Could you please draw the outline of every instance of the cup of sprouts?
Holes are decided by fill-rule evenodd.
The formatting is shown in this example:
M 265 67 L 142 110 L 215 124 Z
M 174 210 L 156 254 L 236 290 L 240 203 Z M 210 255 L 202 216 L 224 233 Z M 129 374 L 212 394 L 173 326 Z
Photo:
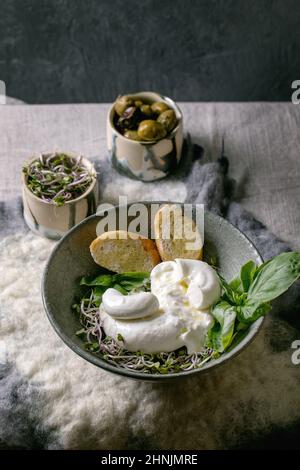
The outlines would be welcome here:
M 25 221 L 29 228 L 36 234 L 52 239 L 59 239 L 71 228 L 96 211 L 98 199 L 98 193 L 97 174 L 91 161 L 79 154 L 62 152 L 51 152 L 34 156 L 23 165 L 22 178 L 23 212 Z

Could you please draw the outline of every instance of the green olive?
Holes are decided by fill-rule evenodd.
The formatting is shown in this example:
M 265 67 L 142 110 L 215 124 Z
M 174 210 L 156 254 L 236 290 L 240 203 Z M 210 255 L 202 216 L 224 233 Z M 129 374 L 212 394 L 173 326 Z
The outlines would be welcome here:
M 147 104 L 143 104 L 140 108 L 141 112 L 146 116 L 152 116 L 153 112 L 151 106 Z
M 127 130 L 126 132 L 125 130 L 124 137 L 125 137 L 129 139 L 139 141 L 141 140 L 139 136 L 137 131 L 135 130 Z
M 136 100 L 134 103 L 136 107 L 140 107 L 144 104 L 142 100 Z
M 156 114 L 160 114 L 165 111 L 170 109 L 168 105 L 166 103 L 162 102 L 155 102 L 151 104 L 152 111 Z
M 173 110 L 170 109 L 163 112 L 158 116 L 157 121 L 158 122 L 160 122 L 165 128 L 167 132 L 169 132 L 176 126 L 177 122 L 176 114 L 175 114 L 174 110 Z
M 116 112 L 119 116 L 122 116 L 125 110 L 129 107 L 134 105 L 134 101 L 133 100 L 130 96 L 124 95 L 123 96 L 119 96 L 115 102 L 114 108 Z
M 154 120 L 148 120 L 144 120 L 140 122 L 138 129 L 138 136 L 139 136 L 141 140 L 151 141 L 156 140 L 158 140 L 166 136 L 166 131 L 162 124 Z

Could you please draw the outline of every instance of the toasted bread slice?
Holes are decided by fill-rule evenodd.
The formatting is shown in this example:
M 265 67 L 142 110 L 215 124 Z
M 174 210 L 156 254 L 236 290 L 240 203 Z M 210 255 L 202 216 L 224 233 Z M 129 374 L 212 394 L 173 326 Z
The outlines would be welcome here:
M 90 245 L 91 254 L 95 262 L 106 269 L 119 273 L 126 272 L 150 272 L 154 266 L 161 261 L 156 245 L 153 241 L 135 233 L 120 230 L 114 231 L 106 232 L 97 237 Z
M 154 217 L 154 228 L 156 244 L 160 255 L 163 261 L 173 260 L 177 258 L 184 258 L 197 260 L 202 259 L 203 253 L 203 241 L 198 228 L 194 221 L 188 217 L 184 215 L 180 206 L 173 204 L 167 204 L 160 208 Z

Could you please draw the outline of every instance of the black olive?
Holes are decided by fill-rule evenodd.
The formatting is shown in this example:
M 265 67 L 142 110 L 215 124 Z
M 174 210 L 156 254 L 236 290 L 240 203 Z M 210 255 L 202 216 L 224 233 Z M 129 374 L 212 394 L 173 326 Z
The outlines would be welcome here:
M 117 121 L 117 128 L 123 132 L 127 130 L 133 130 L 137 129 L 139 123 L 143 116 L 140 109 L 134 106 L 130 106 L 124 111 L 122 115 Z

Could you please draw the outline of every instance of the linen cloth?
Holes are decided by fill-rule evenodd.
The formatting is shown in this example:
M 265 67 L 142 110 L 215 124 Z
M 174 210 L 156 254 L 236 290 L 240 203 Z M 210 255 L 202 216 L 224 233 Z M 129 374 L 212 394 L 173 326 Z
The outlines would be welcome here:
M 40 285 L 43 267 L 55 243 L 31 234 L 23 222 L 21 200 L 13 199 L 0 204 L 0 434 L 1 446 L 15 448 L 77 449 L 217 449 L 257 445 L 263 441 L 272 446 L 278 432 L 296 433 L 300 419 L 300 366 L 291 364 L 292 342 L 300 337 L 300 290 L 298 284 L 276 302 L 259 335 L 245 351 L 221 367 L 202 376 L 195 376 L 171 384 L 153 384 L 134 381 L 102 371 L 76 355 L 57 337 L 46 317 L 41 300 Z M 228 161 L 223 157 L 217 162 L 202 164 L 202 148 L 186 142 L 184 157 L 175 174 L 156 183 L 142 183 L 120 175 L 107 162 L 95 160 L 98 167 L 102 201 L 117 203 L 120 194 L 128 196 L 129 201 L 164 200 L 205 204 L 206 208 L 225 216 L 251 239 L 265 260 L 290 248 L 279 240 L 233 200 L 235 184 L 228 176 Z M 271 431 L 274 439 L 268 442 Z

